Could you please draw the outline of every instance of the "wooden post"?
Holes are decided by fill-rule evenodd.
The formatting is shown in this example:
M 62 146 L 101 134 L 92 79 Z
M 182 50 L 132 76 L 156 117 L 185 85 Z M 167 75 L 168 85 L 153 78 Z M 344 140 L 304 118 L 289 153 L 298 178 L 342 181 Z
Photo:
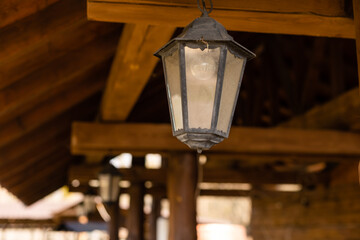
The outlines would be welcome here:
M 110 214 L 111 219 L 108 226 L 109 226 L 109 234 L 110 240 L 118 240 L 119 230 L 119 202 L 117 201 L 113 203 L 107 203 L 106 206 L 108 210 L 109 216 Z
M 131 183 L 131 187 L 129 188 L 130 200 L 130 207 L 128 216 L 127 221 L 128 229 L 129 233 L 128 240 L 143 240 L 144 238 L 144 214 L 143 210 L 144 202 L 144 184 L 140 182 L 141 183 Z
M 161 206 L 161 197 L 157 196 L 158 195 L 153 195 L 153 199 L 151 212 L 149 218 L 149 240 L 156 240 L 157 238 L 156 232 L 157 228 L 157 219 L 158 219 L 160 215 Z
M 144 205 L 144 181 L 132 181 L 129 189 L 130 199 L 130 207 L 127 222 L 128 232 L 129 230 L 128 240 L 144 240 L 144 213 L 143 209 Z M 144 158 L 138 158 L 134 157 L 132 161 L 132 166 L 134 167 L 138 166 L 139 167 L 144 167 L 145 162 Z
M 359 95 L 360 93 L 360 0 L 353 0 L 353 6 L 354 18 L 354 22 L 356 34 L 356 49 L 358 66 L 358 70 L 359 88 Z
M 169 235 L 170 240 L 197 240 L 196 227 L 196 198 L 195 193 L 197 182 L 197 166 L 196 155 L 188 153 L 186 154 L 173 155 L 169 160 L 168 164 L 167 185 L 168 196 L 170 203 Z

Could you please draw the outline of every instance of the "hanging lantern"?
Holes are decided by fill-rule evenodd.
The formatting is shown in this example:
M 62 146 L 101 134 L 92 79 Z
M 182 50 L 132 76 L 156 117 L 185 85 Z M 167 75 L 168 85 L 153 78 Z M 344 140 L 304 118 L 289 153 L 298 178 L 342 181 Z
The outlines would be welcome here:
M 172 126 L 173 135 L 193 149 L 200 151 L 208 149 L 228 137 L 243 75 L 246 61 L 255 57 L 253 53 L 233 40 L 222 25 L 208 15 L 212 10 L 212 3 L 209 12 L 203 0 L 201 9 L 198 1 L 198 5 L 203 14 L 188 25 L 180 35 L 169 42 L 154 54 L 162 59 Z
M 104 203 L 115 203 L 118 201 L 119 195 L 119 183 L 121 179 L 121 175 L 114 166 L 109 163 L 104 168 L 99 174 L 99 183 L 100 196 L 102 199 Z

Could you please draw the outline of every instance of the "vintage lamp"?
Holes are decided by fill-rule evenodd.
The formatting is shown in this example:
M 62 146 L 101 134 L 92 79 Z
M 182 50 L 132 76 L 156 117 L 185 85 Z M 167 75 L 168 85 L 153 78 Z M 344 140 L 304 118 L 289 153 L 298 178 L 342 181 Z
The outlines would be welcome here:
M 107 204 L 116 203 L 118 202 L 120 188 L 119 190 L 119 183 L 121 179 L 121 175 L 115 167 L 109 163 L 108 163 L 99 174 L 99 182 L 100 198 L 101 196 L 103 202 Z
M 193 149 L 197 149 L 200 152 L 209 148 L 228 137 L 243 75 L 246 61 L 255 57 L 253 53 L 233 40 L 222 25 L 208 15 L 212 10 L 212 2 L 210 11 L 203 0 L 201 8 L 198 0 L 198 6 L 203 14 L 188 25 L 180 35 L 173 39 L 154 54 L 162 59 L 172 126 L 173 135 Z

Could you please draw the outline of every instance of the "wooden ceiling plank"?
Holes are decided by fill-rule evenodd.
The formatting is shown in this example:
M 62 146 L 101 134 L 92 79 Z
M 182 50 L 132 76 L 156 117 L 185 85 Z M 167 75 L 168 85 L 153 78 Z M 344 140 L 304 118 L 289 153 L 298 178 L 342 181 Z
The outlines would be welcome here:
M 41 68 L 47 67 L 54 62 L 65 55 L 73 53 L 72 54 L 80 48 L 92 41 L 97 37 L 105 35 L 120 30 L 119 24 L 109 24 L 90 22 L 84 17 L 56 32 L 50 33 L 47 38 L 40 42 L 30 43 L 28 47 L 30 49 L 25 48 L 17 54 L 8 56 L 7 58 L 3 60 L 0 66 L 1 77 L 4 81 L 0 82 L 0 88 L 4 88 L 29 75 L 33 74 L 33 72 Z M 3 35 L 2 37 L 6 38 L 7 36 Z
M 11 176 L 6 176 L 3 178 L 1 178 L 1 182 L 4 187 L 10 190 L 14 190 L 17 185 L 21 185 L 27 182 L 31 181 L 36 183 L 35 179 L 43 172 L 47 172 L 54 165 L 58 164 L 62 164 L 60 158 L 57 162 L 53 162 L 52 158 L 57 155 L 64 157 L 67 149 L 64 138 L 59 143 L 54 145 L 43 151 L 43 153 L 34 154 L 32 159 L 25 159 L 33 162 L 28 166 L 20 166 L 16 167 L 15 171 L 11 171 L 15 173 L 18 168 L 18 173 Z M 66 154 L 69 155 L 69 153 Z
M 356 49 L 358 66 L 358 70 L 359 88 L 359 96 L 360 94 L 360 0 L 353 0 L 353 7 L 354 17 L 356 36 Z
M 71 89 L 73 85 L 83 80 L 86 74 L 88 78 L 88 72 L 93 68 L 98 68 L 103 65 L 104 61 L 108 60 L 113 56 L 115 48 L 114 33 L 110 32 L 109 34 L 93 41 L 77 50 L 70 53 L 50 63 L 46 66 L 34 72 L 12 85 L 0 90 L 0 99 L 4 99 L 0 103 L 0 124 L 4 123 L 22 114 L 50 97 L 68 89 Z M 21 71 L 18 67 L 17 71 Z
M 41 187 L 37 188 L 32 191 L 25 192 L 23 193 L 27 193 L 24 195 L 19 195 L 19 199 L 27 206 L 29 206 L 42 199 L 57 190 L 64 186 L 65 180 L 64 181 L 65 176 L 58 174 L 57 175 L 55 171 L 52 178 L 51 176 L 48 180 L 51 179 L 51 181 L 44 181 L 44 182 Z M 58 169 L 57 172 L 59 171 Z
M 268 129 L 252 128 L 232 127 L 229 138 L 214 147 L 205 153 L 235 153 L 266 154 L 299 155 L 318 155 L 341 156 L 360 156 L 360 134 L 346 132 L 317 130 L 281 129 Z M 73 154 L 85 154 L 89 151 L 101 151 L 109 153 L 113 151 L 138 152 L 158 152 L 187 151 L 191 150 L 185 145 L 172 136 L 171 130 L 171 126 L 167 124 L 107 124 L 74 122 L 72 128 L 71 149 Z
M 84 10 L 86 6 L 84 1 L 62 0 L 35 15 L 31 16 L 6 27 L 1 29 L 0 32 L 2 43 L 0 47 L 0 63 L 18 54 L 23 54 L 23 52 L 31 51 L 33 48 L 48 42 L 53 35 L 55 33 L 71 27 L 75 24 L 86 19 L 86 14 Z
M 0 17 L 1 19 L 0 24 L 0 28 L 1 28 L 14 22 L 30 15 L 34 14 L 51 5 L 59 1 L 60 0 L 8 0 L 4 1 L 0 1 Z
M 37 106 L 33 109 L 18 117 L 15 121 L 11 121 L 6 124 L 3 124 L 0 128 L 0 146 L 3 146 L 21 137 L 60 115 L 68 109 L 78 104 L 88 98 L 101 91 L 105 84 L 105 77 L 107 69 L 95 69 L 87 73 L 83 81 L 78 84 L 76 84 L 70 89 L 60 93 L 47 101 Z
M 22 201 L 25 205 L 30 205 L 62 187 L 66 184 L 66 176 L 63 174 L 59 174 L 59 172 L 66 172 L 66 166 L 62 166 L 50 171 L 48 175 L 43 178 L 41 182 L 37 181 L 38 186 L 37 184 L 31 191 L 25 189 L 21 190 L 21 192 L 18 196 Z M 71 158 L 68 159 L 64 161 L 68 161 L 67 162 L 71 161 Z M 29 189 L 32 185 L 31 185 L 27 187 Z M 35 184 L 37 183 L 32 183 Z
M 353 124 L 360 120 L 360 103 L 359 90 L 355 88 L 324 104 L 319 106 L 316 106 L 312 109 L 303 115 L 298 116 L 291 119 L 289 121 L 279 125 L 279 127 L 301 128 L 314 129 L 351 129 Z
M 169 40 L 175 31 L 175 27 L 167 27 L 151 26 L 144 24 L 125 24 L 118 46 L 116 54 L 112 65 L 101 108 L 101 116 L 104 121 L 124 121 L 127 117 L 132 109 L 156 66 L 158 59 L 152 56 L 154 52 Z
M 222 8 L 220 1 L 214 4 L 215 8 L 211 15 L 225 26 L 228 30 L 254 32 L 284 34 L 306 35 L 332 37 L 355 38 L 354 20 L 349 17 L 345 16 L 344 6 L 343 1 L 335 1 L 331 4 L 330 1 L 320 1 L 316 3 L 310 0 L 311 4 L 302 4 L 287 0 L 277 1 L 277 5 L 270 1 L 257 0 L 259 1 L 252 1 L 249 8 L 247 8 L 248 1 L 231 1 L 232 5 Z M 99 1 L 88 0 L 87 9 L 88 18 L 92 20 L 111 22 L 140 23 L 144 23 L 154 25 L 170 25 L 178 27 L 183 27 L 190 23 L 193 19 L 199 16 L 199 11 L 193 3 L 190 7 L 189 1 L 184 0 L 178 1 L 174 4 L 163 1 L 131 1 L 127 0 Z M 330 9 L 329 15 L 320 11 L 319 9 Z M 291 8 L 296 5 L 299 8 Z M 310 8 L 315 5 L 314 9 Z M 334 8 L 338 10 L 333 11 Z
M 70 135 L 71 123 L 74 119 L 89 119 L 90 116 L 94 116 L 96 110 L 92 107 L 99 101 L 99 97 L 95 98 L 93 97 L 71 108 L 67 111 L 61 114 L 61 115 L 38 128 L 32 131 L 25 135 L 20 139 L 0 148 L 0 169 L 4 169 L 6 172 L 6 167 L 4 168 L 5 165 L 12 162 L 16 162 L 16 159 L 24 159 L 24 155 L 26 155 L 30 153 L 40 145 L 42 145 L 64 132 L 68 132 Z

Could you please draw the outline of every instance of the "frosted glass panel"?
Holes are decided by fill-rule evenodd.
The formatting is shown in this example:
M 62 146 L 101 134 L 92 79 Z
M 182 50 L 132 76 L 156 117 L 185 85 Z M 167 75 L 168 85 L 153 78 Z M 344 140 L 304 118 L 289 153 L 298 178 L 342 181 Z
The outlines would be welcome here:
M 204 50 L 185 47 L 186 78 L 187 92 L 188 110 L 189 128 L 195 128 L 210 129 L 211 125 L 213 110 L 216 86 L 220 52 L 220 48 L 210 49 L 204 49 Z
M 173 122 L 174 126 L 174 130 L 176 131 L 183 128 L 183 122 L 181 93 L 180 76 L 179 57 L 179 53 L 178 49 L 170 55 L 165 57 L 165 64 L 166 74 L 167 90 L 169 97 L 171 111 L 171 115 Z
M 227 51 L 227 54 L 225 70 L 221 98 L 219 112 L 219 116 L 217 126 L 217 130 L 227 133 L 230 122 L 233 109 L 234 105 L 236 102 L 235 100 L 243 67 L 245 63 L 245 59 L 242 59 L 234 56 L 231 52 Z

